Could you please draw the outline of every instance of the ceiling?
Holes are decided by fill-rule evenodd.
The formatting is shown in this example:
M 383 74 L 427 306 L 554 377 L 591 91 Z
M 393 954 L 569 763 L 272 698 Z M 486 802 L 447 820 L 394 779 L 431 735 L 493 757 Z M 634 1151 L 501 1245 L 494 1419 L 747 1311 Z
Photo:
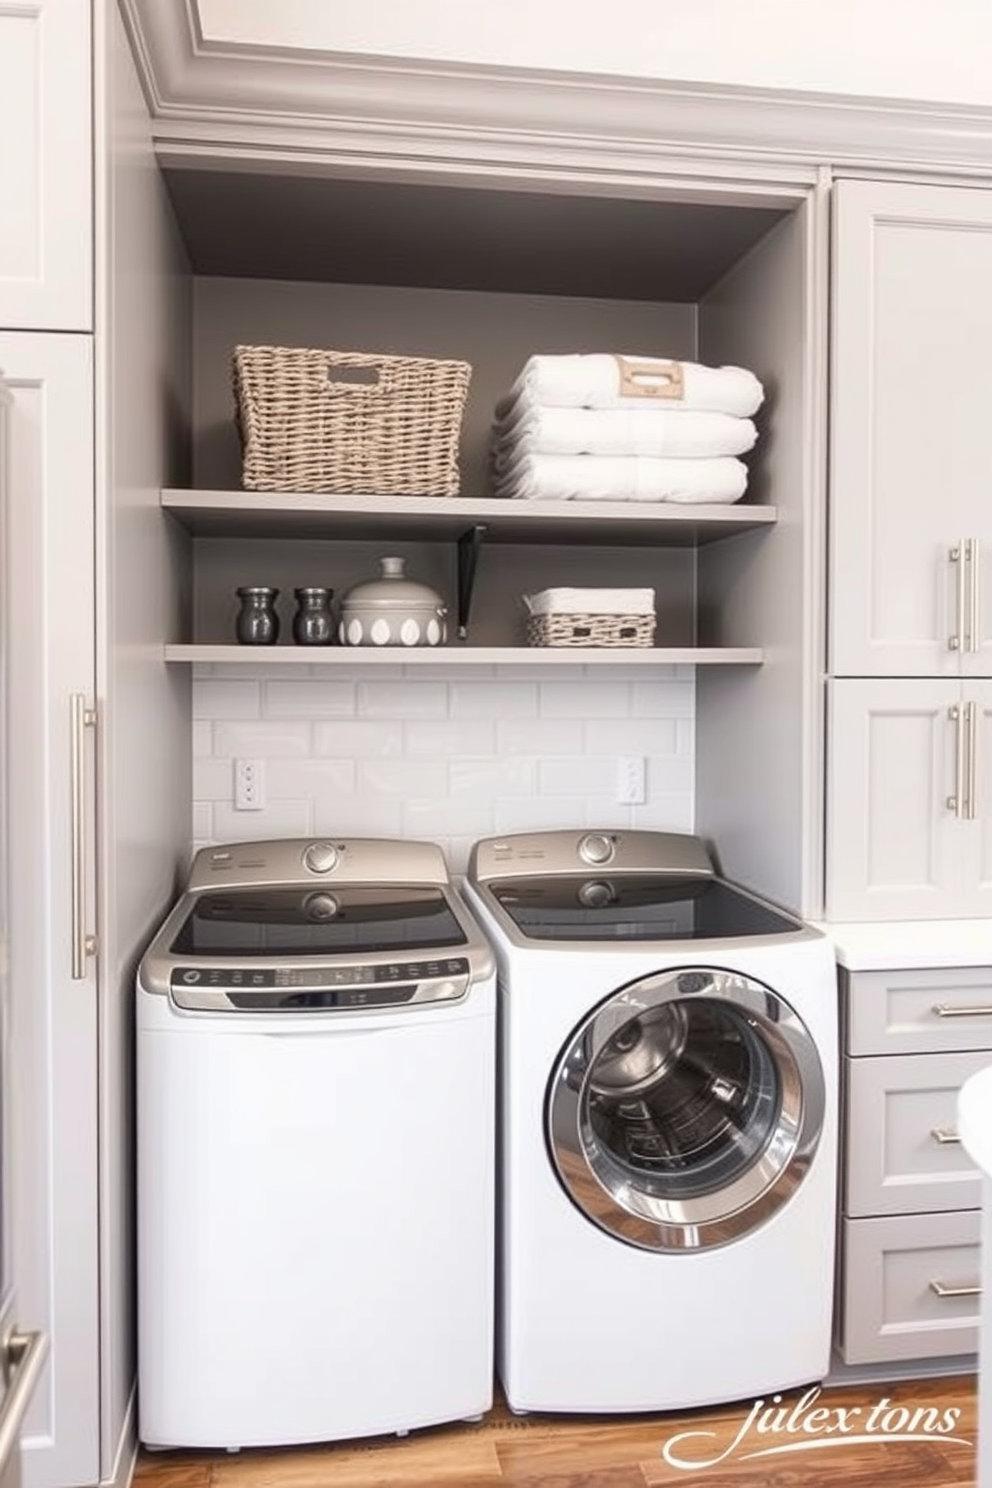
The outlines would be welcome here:
M 164 172 L 193 271 L 198 274 L 645 300 L 696 302 L 785 214 L 783 207 L 635 200 L 597 195 L 570 195 L 443 185 L 388 182 L 177 167 Z

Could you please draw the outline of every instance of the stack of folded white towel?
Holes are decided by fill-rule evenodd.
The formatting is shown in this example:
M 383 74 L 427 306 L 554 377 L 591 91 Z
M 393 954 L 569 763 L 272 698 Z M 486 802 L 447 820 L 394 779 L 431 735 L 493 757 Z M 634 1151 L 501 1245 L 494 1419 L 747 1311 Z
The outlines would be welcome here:
M 763 386 L 751 371 L 733 366 L 709 367 L 693 362 L 604 353 L 531 356 L 495 411 L 492 450 L 493 485 L 496 496 L 529 499 L 579 499 L 727 503 L 741 499 L 747 486 L 747 466 L 739 457 L 752 448 L 758 435 L 752 416 L 763 402 Z

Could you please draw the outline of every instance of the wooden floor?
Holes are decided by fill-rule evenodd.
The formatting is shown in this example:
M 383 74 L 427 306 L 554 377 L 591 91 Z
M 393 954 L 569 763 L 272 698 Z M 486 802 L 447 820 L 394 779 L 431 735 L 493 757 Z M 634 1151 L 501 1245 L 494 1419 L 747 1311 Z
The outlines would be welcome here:
M 974 1376 L 827 1389 L 792 1419 L 757 1415 L 744 1437 L 741 1432 L 756 1406 L 753 1399 L 718 1409 L 645 1417 L 515 1417 L 500 1403 L 479 1425 L 456 1425 L 417 1432 L 405 1439 L 385 1438 L 314 1448 L 245 1451 L 238 1454 L 174 1452 L 140 1455 L 134 1488 L 402 1488 L 649 1488 L 653 1485 L 693 1484 L 695 1488 L 866 1488 L 950 1488 L 975 1484 L 976 1388 Z M 813 1439 L 819 1432 L 803 1429 L 804 1419 L 823 1431 L 839 1417 L 813 1419 L 810 1409 L 860 1409 L 845 1419 L 849 1434 L 869 1438 L 811 1450 L 794 1450 L 748 1459 L 746 1452 Z M 908 1430 L 911 1415 L 929 1408 L 929 1422 L 945 1410 L 960 1412 L 952 1431 L 945 1435 L 926 1432 L 924 1440 L 905 1440 L 884 1431 Z M 696 1464 L 725 1455 L 711 1466 L 685 1468 L 669 1464 L 662 1454 L 667 1443 L 673 1455 Z M 713 1436 L 675 1444 L 673 1439 L 683 1432 L 711 1432 Z M 792 1391 L 782 1397 L 782 1405 L 793 1409 L 804 1392 Z

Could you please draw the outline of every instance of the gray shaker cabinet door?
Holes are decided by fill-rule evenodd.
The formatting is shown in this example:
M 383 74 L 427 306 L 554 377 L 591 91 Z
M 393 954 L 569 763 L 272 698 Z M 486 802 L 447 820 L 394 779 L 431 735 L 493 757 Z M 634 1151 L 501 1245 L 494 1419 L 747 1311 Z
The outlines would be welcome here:
M 831 387 L 831 582 L 830 669 L 835 676 L 925 676 L 989 675 L 992 670 L 992 473 L 988 456 L 989 411 L 992 403 L 992 190 L 843 180 L 835 190 L 833 226 L 833 333 Z

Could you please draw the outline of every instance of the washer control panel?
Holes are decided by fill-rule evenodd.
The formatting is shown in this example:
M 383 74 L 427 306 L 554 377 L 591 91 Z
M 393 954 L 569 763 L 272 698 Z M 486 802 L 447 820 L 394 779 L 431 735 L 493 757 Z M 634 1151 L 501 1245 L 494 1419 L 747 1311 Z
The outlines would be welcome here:
M 173 1002 L 182 1009 L 216 1011 L 225 1007 L 239 1011 L 345 1011 L 391 1007 L 400 1004 L 456 1001 L 465 995 L 469 982 L 469 961 L 465 956 L 374 964 L 261 967 L 182 966 L 171 969 L 170 990 Z

